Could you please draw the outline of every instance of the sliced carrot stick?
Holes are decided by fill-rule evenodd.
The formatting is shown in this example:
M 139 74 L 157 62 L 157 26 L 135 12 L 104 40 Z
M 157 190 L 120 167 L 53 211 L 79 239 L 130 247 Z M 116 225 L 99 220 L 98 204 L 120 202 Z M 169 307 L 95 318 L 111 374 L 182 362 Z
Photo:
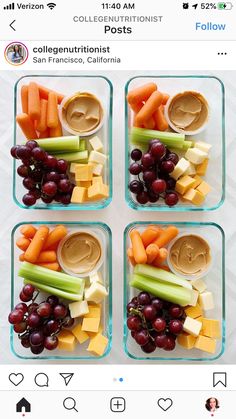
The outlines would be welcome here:
M 47 103 L 48 103 L 45 99 L 41 99 L 40 102 L 40 117 L 39 122 L 38 120 L 35 126 L 35 127 L 37 131 L 42 132 L 46 131 L 47 127 Z
M 28 92 L 28 113 L 30 117 L 33 120 L 37 120 L 37 122 L 40 118 L 40 99 L 38 86 L 35 82 L 31 82 L 29 83 Z
M 161 248 L 160 247 L 159 252 L 157 256 L 153 262 L 154 267 L 155 266 L 159 266 L 162 265 L 165 261 L 167 257 L 168 254 L 168 250 L 165 248 Z
M 164 106 L 162 105 L 154 112 L 153 116 L 155 127 L 157 130 L 162 131 L 166 131 L 168 128 L 168 123 L 166 120 L 164 113 Z
M 63 134 L 62 128 L 60 120 L 59 121 L 58 126 L 55 128 L 50 128 L 49 133 L 49 135 L 51 138 L 56 137 L 61 137 Z
M 57 255 L 55 251 L 52 251 L 46 250 L 41 252 L 38 258 L 37 263 L 52 263 L 57 262 Z
M 37 263 L 38 266 L 44 267 L 51 270 L 55 271 L 59 271 L 60 269 L 60 265 L 56 262 L 52 263 Z
M 144 124 L 143 123 L 139 123 L 137 120 L 137 114 L 134 114 L 133 122 L 133 126 L 136 127 L 140 128 L 144 128 Z
M 141 102 L 139 103 L 133 103 L 129 104 L 130 108 L 132 109 L 134 113 L 138 113 L 140 111 L 144 104 Z
M 58 225 L 51 231 L 44 245 L 44 248 L 42 249 L 46 250 L 57 244 L 58 245 L 61 240 L 66 236 L 67 232 L 67 231 L 66 227 L 62 225 Z
M 56 93 L 57 99 L 58 104 L 60 104 L 65 96 L 63 94 L 56 92 L 51 89 L 46 88 L 45 86 L 39 85 L 38 85 L 40 96 L 40 98 L 48 100 L 48 96 L 50 92 L 52 92 Z
M 55 128 L 58 126 L 59 120 L 58 115 L 58 111 L 57 96 L 55 92 L 50 92 L 48 96 L 47 118 L 47 126 L 50 128 Z
M 23 133 L 27 139 L 37 139 L 38 137 L 32 121 L 30 117 L 25 113 L 23 113 L 16 116 L 16 120 L 20 127 Z
M 162 103 L 163 95 L 158 91 L 154 91 L 148 99 L 142 108 L 138 113 L 136 117 L 136 120 L 138 124 L 141 124 L 150 119 L 153 114 Z
M 34 236 L 37 230 L 33 225 L 25 225 L 20 228 L 20 233 L 25 237 L 29 239 L 32 239 Z
M 144 128 L 148 129 L 152 129 L 151 130 L 155 128 L 156 124 L 155 119 L 153 117 L 152 115 L 152 117 L 143 123 L 144 127 Z
M 48 127 L 44 132 L 40 132 L 39 135 L 39 139 L 42 139 L 49 138 L 50 134 L 50 131 Z
M 152 243 L 148 245 L 146 249 L 147 259 L 147 264 L 152 264 L 152 263 L 157 257 L 159 253 L 159 249 L 157 245 Z
M 160 248 L 161 248 L 167 245 L 170 241 L 176 237 L 179 232 L 179 230 L 174 226 L 168 226 L 160 235 L 154 242 Z
M 133 252 L 134 258 L 136 263 L 142 264 L 146 264 L 147 262 L 147 255 L 142 240 L 140 233 L 135 229 L 133 229 L 130 233 L 130 237 L 132 245 Z
M 27 85 L 23 85 L 21 88 L 21 98 L 22 112 L 28 114 L 28 87 Z
M 131 247 L 127 249 L 127 255 L 129 259 L 129 261 L 134 267 L 136 264 L 133 253 L 133 249 Z
M 138 103 L 145 101 L 150 97 L 153 92 L 157 90 L 157 85 L 154 83 L 148 83 L 139 87 L 135 88 L 128 93 L 127 98 L 129 104 Z
M 164 93 L 162 91 L 163 96 L 162 105 L 166 105 L 167 102 L 170 96 L 168 95 L 170 94 Z
M 45 226 L 41 226 L 36 233 L 31 242 L 25 253 L 25 260 L 28 262 L 32 263 L 36 263 L 38 259 L 45 242 L 46 242 L 49 233 L 49 229 Z
M 144 245 L 145 248 L 160 236 L 160 228 L 157 226 L 148 226 L 141 234 L 142 241 Z
M 19 255 L 19 261 L 22 262 L 25 260 L 24 257 L 24 253 L 23 253 Z
M 16 246 L 23 251 L 26 251 L 28 248 L 31 242 L 30 241 L 30 240 L 24 237 L 21 237 L 16 240 Z

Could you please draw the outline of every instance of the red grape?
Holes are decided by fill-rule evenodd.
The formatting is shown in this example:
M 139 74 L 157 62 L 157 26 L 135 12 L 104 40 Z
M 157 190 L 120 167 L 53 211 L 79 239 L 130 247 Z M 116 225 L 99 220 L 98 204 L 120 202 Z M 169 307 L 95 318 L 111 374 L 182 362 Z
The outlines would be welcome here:
M 72 318 L 68 315 L 69 316 L 67 316 L 63 319 L 62 324 L 63 328 L 70 328 L 74 323 L 74 319 Z
M 31 157 L 31 149 L 29 147 L 22 145 L 21 145 L 17 148 L 16 153 L 17 157 L 22 160 L 23 159 L 30 159 Z
M 24 302 L 29 302 L 32 298 L 32 296 L 25 295 L 23 291 L 22 290 L 19 296 L 21 301 Z
M 142 151 L 138 149 L 133 149 L 131 153 L 131 158 L 133 161 L 137 161 L 141 160 L 142 156 Z
M 142 346 L 146 345 L 149 341 L 149 335 L 147 331 L 147 330 L 142 329 L 144 330 L 137 331 L 135 335 L 135 339 L 137 343 L 141 346 Z
M 44 348 L 48 350 L 53 350 L 57 348 L 58 344 L 58 338 L 55 336 L 47 336 L 44 341 Z
M 129 188 L 132 193 L 137 193 L 135 194 L 142 192 L 143 190 L 143 186 L 142 182 L 141 182 L 137 180 L 134 180 L 130 182 L 129 187 Z
M 143 205 L 147 203 L 149 199 L 148 198 L 148 193 L 144 191 L 143 191 L 139 193 L 138 193 L 136 198 L 138 202 L 139 203 Z
M 143 178 L 144 182 L 148 182 L 151 183 L 156 179 L 156 175 L 155 171 L 147 170 L 145 170 L 143 174 Z
M 178 163 L 179 159 L 178 155 L 175 153 L 172 152 L 168 154 L 166 158 L 168 160 L 172 161 L 174 164 L 175 165 Z
M 176 343 L 174 337 L 170 335 L 167 335 L 166 338 L 166 344 L 164 348 L 164 350 L 169 351 L 171 351 L 175 349 Z
M 71 201 L 71 194 L 62 194 L 60 198 L 60 202 L 65 205 L 68 205 Z
M 129 168 L 129 172 L 133 175 L 139 175 L 141 173 L 142 169 L 141 165 L 137 163 L 132 163 Z
M 174 190 L 175 188 L 176 183 L 175 179 L 171 178 L 169 178 L 166 182 L 166 189 L 169 190 Z
M 47 154 L 44 150 L 39 147 L 35 147 L 34 149 L 33 147 L 32 153 L 31 151 L 33 159 L 37 161 L 44 162 L 47 158 Z
M 183 325 L 181 321 L 177 319 L 174 319 L 169 322 L 169 331 L 174 334 L 176 335 L 180 334 L 183 330 Z
M 40 303 L 37 309 L 37 313 L 40 317 L 45 318 L 51 317 L 50 316 L 52 312 L 52 306 L 47 302 L 43 302 L 41 303 Z
M 67 313 L 67 309 L 63 304 L 59 304 L 55 306 L 53 310 L 53 314 L 56 320 L 57 319 L 64 319 L 62 318 L 66 317 Z
M 59 322 L 53 319 L 49 319 L 51 320 L 48 320 L 46 324 L 45 324 L 43 329 L 45 336 L 49 336 L 54 333 L 56 333 L 59 329 Z
M 180 308 L 180 306 L 176 304 L 172 304 L 169 308 L 168 312 L 171 318 L 179 318 L 183 316 L 183 310 L 181 306 Z
M 17 333 L 21 333 L 25 332 L 25 331 L 27 328 L 27 323 L 24 321 L 21 322 L 14 325 L 14 331 Z
M 141 329 L 142 325 L 142 323 L 140 317 L 133 315 L 132 315 L 128 317 L 127 322 L 127 326 L 129 330 L 138 331 Z
M 54 171 L 52 171 L 46 174 L 46 179 L 47 181 L 51 181 L 57 183 L 58 183 L 60 179 L 60 174 Z
M 43 352 L 44 348 L 44 345 L 38 345 L 36 346 L 31 346 L 30 348 L 32 353 L 36 355 L 38 355 Z
M 45 161 L 45 166 L 51 169 L 55 169 L 56 168 L 58 163 L 57 159 L 53 156 L 52 155 L 48 155 Z
M 34 286 L 30 284 L 26 284 L 23 288 L 22 290 L 25 295 L 32 298 L 33 295 L 35 291 L 35 287 Z
M 150 153 L 146 153 L 142 156 L 142 160 L 141 161 L 144 168 L 148 168 L 154 165 L 155 162 L 154 159 Z
M 25 336 L 20 337 L 21 342 L 22 346 L 26 348 L 30 348 L 30 346 L 29 333 L 25 334 L 23 335 Z
M 18 150 L 20 146 L 18 145 L 12 147 L 11 148 L 10 152 L 12 157 L 16 159 L 18 159 L 17 153 L 17 149 Z
M 65 193 L 69 192 L 71 184 L 69 180 L 67 179 L 61 179 L 58 183 L 58 188 L 61 192 L 65 192 Z
M 37 188 L 36 188 L 32 190 L 31 189 L 30 194 L 31 194 L 37 199 L 39 199 L 41 196 L 41 191 Z
M 172 161 L 168 160 L 167 161 L 163 161 L 161 164 L 161 170 L 166 173 L 170 173 L 173 172 L 173 171 L 175 167 L 174 163 Z
M 38 304 L 36 303 L 31 303 L 28 307 L 28 312 L 29 314 L 35 311 L 36 311 L 37 307 L 38 309 Z
M 22 321 L 24 317 L 24 311 L 19 309 L 17 309 L 12 310 L 8 317 L 8 319 L 9 323 L 14 324 L 16 324 L 22 322 Z
M 59 159 L 57 162 L 57 168 L 60 174 L 61 172 L 62 174 L 67 172 L 68 167 L 68 163 L 67 161 L 63 159 Z
M 52 295 L 48 297 L 46 301 L 52 306 L 58 305 L 59 304 L 59 300 L 57 296 L 53 295 Z
M 166 328 L 166 322 L 164 318 L 159 317 L 155 319 L 152 323 L 153 328 L 158 332 L 163 332 Z
M 165 203 L 169 206 L 173 206 L 177 204 L 179 200 L 178 195 L 176 192 L 169 192 L 171 193 L 167 193 L 165 199 Z
M 14 309 L 17 310 L 21 310 L 25 313 L 24 314 L 28 311 L 28 308 L 26 304 L 24 303 L 18 303 L 15 307 Z
M 23 203 L 27 206 L 31 206 L 35 204 L 36 203 L 36 199 L 34 195 L 30 193 L 28 193 L 24 195 L 22 199 Z
M 41 325 L 41 319 L 39 315 L 38 316 L 37 312 L 31 312 L 33 313 L 29 314 L 27 321 L 28 326 L 32 328 L 35 328 Z
M 38 147 L 38 143 L 34 140 L 28 140 L 27 143 L 27 147 L 31 149 L 31 150 L 35 148 L 36 147 Z
M 152 189 L 154 193 L 159 194 L 165 192 L 166 188 L 166 184 L 165 180 L 161 179 L 156 179 L 152 184 Z
M 143 309 L 143 314 L 145 318 L 147 321 L 151 321 L 154 320 L 157 314 L 157 312 L 154 306 L 152 305 L 146 305 Z
M 41 182 L 43 175 L 42 169 L 38 168 L 35 168 L 31 171 L 30 176 L 34 181 L 38 183 L 39 182 Z
M 128 314 L 131 310 L 136 308 L 136 305 L 134 303 L 130 302 L 127 304 L 126 310 L 127 308 L 127 312 Z
M 49 204 L 53 201 L 53 197 L 48 196 L 46 195 L 42 195 L 41 198 L 44 203 Z
M 35 189 L 36 185 L 35 181 L 31 178 L 29 177 L 27 177 L 23 179 L 23 185 L 26 189 L 31 190 Z
M 33 331 L 30 335 L 30 344 L 34 346 L 37 346 L 43 343 L 44 339 L 44 336 L 42 330 L 35 330 L 37 331 Z
M 158 334 L 155 339 L 156 346 L 159 348 L 166 348 L 164 347 L 168 344 L 167 339 L 167 338 L 166 334 L 162 333 L 160 334 Z
M 156 297 L 152 298 L 151 304 L 155 307 L 157 311 L 161 311 L 162 310 L 164 305 L 163 301 Z
M 19 176 L 25 178 L 29 175 L 30 171 L 29 167 L 26 166 L 22 164 L 23 165 L 21 165 L 17 168 L 17 172 Z
M 52 197 L 56 194 L 57 190 L 57 184 L 55 182 L 49 181 L 50 182 L 46 182 L 42 187 L 42 192 L 46 195 L 50 197 Z
M 149 341 L 146 345 L 142 346 L 141 345 L 141 350 L 142 348 L 143 352 L 147 353 L 151 353 L 155 351 L 156 347 L 155 343 L 151 340 L 149 340 Z
M 152 144 L 150 151 L 151 155 L 156 159 L 159 159 L 165 155 L 166 151 L 166 149 L 165 145 L 160 142 L 156 142 Z
M 137 296 L 138 302 L 140 305 L 149 305 L 151 301 L 151 297 L 150 297 L 149 293 L 145 292 L 142 292 Z
M 154 193 L 152 190 L 149 190 L 148 192 L 148 196 L 149 202 L 154 203 L 158 201 L 159 199 L 159 195 Z

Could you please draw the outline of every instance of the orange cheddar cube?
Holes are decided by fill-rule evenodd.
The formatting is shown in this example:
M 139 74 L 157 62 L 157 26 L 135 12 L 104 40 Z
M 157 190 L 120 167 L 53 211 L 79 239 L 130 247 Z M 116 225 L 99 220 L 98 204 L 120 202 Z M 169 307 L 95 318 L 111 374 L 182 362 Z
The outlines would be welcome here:
M 88 199 L 100 199 L 107 198 L 109 195 L 108 186 L 99 182 L 95 182 L 93 185 L 88 188 Z
M 216 350 L 216 340 L 209 337 L 203 336 L 204 335 L 199 335 L 196 340 L 195 344 L 195 348 L 202 350 L 202 351 L 214 354 Z
M 78 186 L 75 186 L 73 189 L 72 195 L 71 198 L 71 203 L 82 203 L 86 201 L 87 197 L 87 188 Z
M 220 322 L 217 320 L 213 319 L 203 318 L 202 321 L 202 327 L 201 334 L 208 337 L 212 338 L 216 338 L 216 339 L 221 337 L 221 333 Z
M 82 331 L 91 332 L 98 332 L 100 322 L 100 318 L 84 318 L 82 324 Z
M 191 202 L 195 205 L 201 205 L 205 199 L 205 196 L 201 193 L 195 189 L 191 188 L 183 195 L 183 198 Z
M 59 333 L 58 338 L 58 349 L 72 352 L 74 351 L 76 345 L 76 341 L 75 337 L 72 332 L 65 330 L 63 330 Z
M 185 348 L 189 350 L 195 347 L 196 337 L 193 336 L 187 333 L 184 332 L 178 336 L 177 339 L 178 344 Z
M 108 338 L 98 333 L 96 336 L 91 339 L 89 345 L 87 349 L 87 351 L 93 352 L 95 354 L 99 356 L 102 356 L 104 353 L 106 349 L 108 342 Z
M 93 165 L 91 164 L 88 164 L 84 165 L 79 165 L 75 167 L 75 178 L 76 182 L 79 181 L 92 181 L 93 175 Z
M 196 166 L 196 171 L 197 175 L 201 176 L 205 176 L 208 166 L 209 162 L 209 160 L 207 157 L 202 163 Z
M 89 335 L 84 331 L 82 329 L 82 324 L 80 323 L 77 325 L 71 330 L 73 334 L 80 344 L 81 344 L 88 340 L 89 339 Z
M 191 177 L 187 175 L 186 175 L 184 176 L 183 176 L 176 182 L 175 189 L 179 194 L 184 195 L 191 187 L 192 189 L 195 182 L 195 180 Z
M 195 319 L 203 315 L 203 312 L 200 306 L 198 304 L 195 306 L 190 306 L 188 307 L 184 310 L 186 315 L 190 317 L 195 318 Z

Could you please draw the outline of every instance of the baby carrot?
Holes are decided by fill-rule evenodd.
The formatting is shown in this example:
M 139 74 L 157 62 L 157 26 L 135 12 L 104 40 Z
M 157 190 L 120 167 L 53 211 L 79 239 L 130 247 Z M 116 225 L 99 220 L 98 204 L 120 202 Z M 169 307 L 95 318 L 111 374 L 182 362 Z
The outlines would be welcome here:
M 42 132 L 46 131 L 47 127 L 47 102 L 45 99 L 41 99 L 40 102 L 40 118 L 37 122 L 35 126 L 35 127 L 37 131 Z
M 21 98 L 22 112 L 27 114 L 28 112 L 28 87 L 27 85 L 23 85 L 21 88 Z
M 32 121 L 30 117 L 25 113 L 23 113 L 16 116 L 16 120 L 26 138 L 29 139 L 37 139 L 38 137 Z
M 42 139 L 49 138 L 50 134 L 50 131 L 48 127 L 44 132 L 39 132 L 39 139 Z
M 155 240 L 159 237 L 160 233 L 160 231 L 159 227 L 153 226 L 148 226 L 141 234 L 142 241 L 145 248 Z
M 24 257 L 24 253 L 23 253 L 19 255 L 19 261 L 22 262 L 25 260 Z
M 58 114 L 58 110 L 57 97 L 55 92 L 49 92 L 48 98 L 47 117 L 47 126 L 50 128 L 56 128 L 58 125 L 59 121 Z
M 164 247 L 166 245 L 173 239 L 176 237 L 179 231 L 175 226 L 168 226 L 160 235 L 154 242 L 160 248 Z
M 28 92 L 28 113 L 30 117 L 33 120 L 37 120 L 37 122 L 40 118 L 40 99 L 38 86 L 35 82 L 31 82 L 29 83 Z
M 16 246 L 23 251 L 26 251 L 30 244 L 31 243 L 29 239 L 24 237 L 19 237 L 21 238 L 18 238 L 16 242 Z
M 141 102 L 139 103 L 133 103 L 129 104 L 130 108 L 132 109 L 134 113 L 138 113 L 141 109 L 143 107 L 143 103 Z
M 41 226 L 36 233 L 31 242 L 25 253 L 25 260 L 28 262 L 32 263 L 36 263 L 38 259 L 45 242 L 46 242 L 49 233 L 49 229 L 45 226 Z
M 135 88 L 128 93 L 127 98 L 129 104 L 139 103 L 145 101 L 150 97 L 153 92 L 157 90 L 157 85 L 154 83 L 148 83 L 139 87 Z
M 167 257 L 168 253 L 168 250 L 165 248 L 161 248 L 160 247 L 159 252 L 157 256 L 153 262 L 153 265 L 158 267 L 158 266 L 162 265 L 165 261 Z
M 137 114 L 135 114 L 134 117 L 133 122 L 133 126 L 139 128 L 144 128 L 144 124 L 143 123 L 139 123 L 137 120 Z
M 57 262 L 57 255 L 55 251 L 51 251 L 47 250 L 46 251 L 42 251 L 39 256 L 37 261 L 37 265 L 39 263 L 52 263 Z
M 170 96 L 168 95 L 170 94 L 164 93 L 162 91 L 163 96 L 162 105 L 166 105 L 167 102 Z
M 142 240 L 140 233 L 137 230 L 133 229 L 130 233 L 130 237 L 132 245 L 134 258 L 136 263 L 141 264 L 146 264 L 147 262 L 147 256 Z
M 148 245 L 146 249 L 147 259 L 147 264 L 152 264 L 152 263 L 157 257 L 159 253 L 159 249 L 157 245 L 152 243 Z
M 134 266 L 136 265 L 135 258 L 134 260 L 133 250 L 132 248 L 128 248 L 127 251 L 127 255 L 131 264 Z
M 155 265 L 155 267 L 159 268 L 168 272 L 171 272 L 170 268 L 166 265 Z
M 155 125 L 155 129 L 156 129 L 159 131 L 166 131 L 168 128 L 168 123 L 166 120 L 164 113 L 164 106 L 162 105 L 154 112 L 153 117 Z
M 155 128 L 156 124 L 155 119 L 152 117 L 148 119 L 148 120 L 143 123 L 144 127 L 144 128 L 153 130 Z
M 141 124 L 150 119 L 153 114 L 162 103 L 163 95 L 158 91 L 154 91 L 148 99 L 142 108 L 138 113 L 136 117 L 137 123 Z
M 49 137 L 53 138 L 54 137 L 59 137 L 63 136 L 62 128 L 60 120 L 59 121 L 58 126 L 55 128 L 50 128 L 49 133 Z
M 37 263 L 37 265 L 54 271 L 59 271 L 60 269 L 60 265 L 56 262 L 52 263 Z
M 57 244 L 58 245 L 61 240 L 65 237 L 67 233 L 67 228 L 62 225 L 58 225 L 50 232 L 46 241 L 43 249 L 46 250 L 50 248 L 55 244 Z
M 37 230 L 33 225 L 25 225 L 21 227 L 20 232 L 23 236 L 29 239 L 32 239 L 34 236 Z
M 62 101 L 64 97 L 64 95 L 60 93 L 56 92 L 41 85 L 38 85 L 39 90 L 40 98 L 47 100 L 48 100 L 48 96 L 50 92 L 54 92 L 56 94 L 57 98 L 57 101 L 59 105 Z

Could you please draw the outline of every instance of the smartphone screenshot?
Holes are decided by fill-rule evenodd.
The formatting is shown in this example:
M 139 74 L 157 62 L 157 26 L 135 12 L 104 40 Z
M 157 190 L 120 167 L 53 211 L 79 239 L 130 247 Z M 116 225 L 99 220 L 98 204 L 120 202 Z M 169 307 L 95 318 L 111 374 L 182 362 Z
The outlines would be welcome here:
M 236 277 L 235 273 L 236 235 L 236 186 L 235 177 L 236 143 L 235 117 L 236 111 L 236 2 L 126 0 L 102 2 L 98 0 L 76 1 L 2 1 L 0 7 L 0 202 L 1 206 L 0 277 L 0 390 L 2 418 L 38 419 L 42 417 L 73 418 L 154 418 L 169 419 L 230 418 L 236 391 Z

